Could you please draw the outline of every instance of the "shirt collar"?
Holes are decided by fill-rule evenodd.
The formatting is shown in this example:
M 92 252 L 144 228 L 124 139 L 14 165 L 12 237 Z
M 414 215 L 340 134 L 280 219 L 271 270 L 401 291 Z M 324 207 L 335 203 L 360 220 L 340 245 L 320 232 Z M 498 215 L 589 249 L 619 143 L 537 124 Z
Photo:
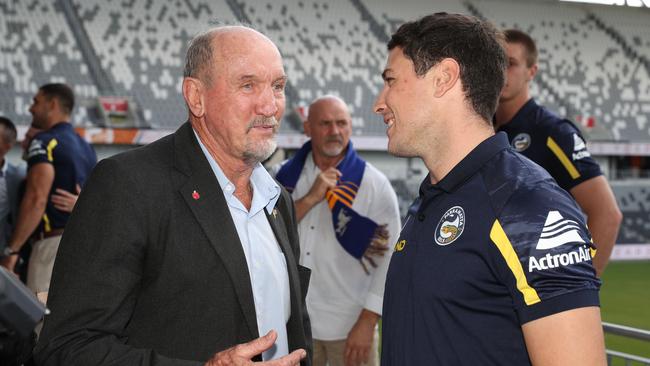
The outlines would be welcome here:
M 535 98 L 530 98 L 517 112 L 511 120 L 500 127 L 498 131 L 506 131 L 517 128 L 528 121 L 534 120 L 528 116 L 535 111 L 538 106 L 534 99 Z
M 6 176 L 7 168 L 8 170 L 8 165 L 9 165 L 7 160 L 6 157 L 5 158 L 3 161 L 2 166 L 0 169 L 0 177 L 2 177 Z
M 281 188 L 262 165 L 259 161 L 253 170 L 250 179 L 251 184 L 253 188 L 253 201 L 251 205 L 251 214 L 255 207 L 264 206 L 269 214 L 273 210 L 280 196 Z M 225 175 L 223 171 L 204 145 L 194 130 L 193 131 L 195 136 L 216 177 L 221 189 L 225 193 L 228 186 L 234 186 Z
M 50 130 L 59 129 L 71 129 L 73 128 L 71 124 L 69 122 L 65 121 L 61 121 L 50 128 Z
M 439 191 L 451 192 L 455 190 L 463 183 L 475 174 L 480 169 L 496 154 L 501 151 L 510 147 L 506 133 L 499 132 L 480 143 L 444 177 L 436 184 L 430 184 L 430 175 L 427 176 L 420 187 L 420 195 L 426 195 L 434 194 Z

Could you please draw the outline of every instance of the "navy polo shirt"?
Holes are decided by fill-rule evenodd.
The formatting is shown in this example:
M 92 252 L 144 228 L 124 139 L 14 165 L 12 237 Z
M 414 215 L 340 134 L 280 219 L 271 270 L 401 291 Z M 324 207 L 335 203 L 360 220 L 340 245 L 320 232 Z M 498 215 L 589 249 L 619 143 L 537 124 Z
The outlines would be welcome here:
M 521 327 L 524 323 L 569 309 L 599 305 L 598 292 L 601 283 L 596 277 L 591 261 L 593 247 L 583 214 L 567 192 L 559 187 L 546 171 L 510 148 L 506 134 L 499 133 L 480 144 L 439 182 L 432 185 L 428 176 L 422 183 L 419 196 L 411 207 L 392 256 L 387 275 L 383 311 L 381 365 L 386 366 L 425 365 L 530 365 Z
M 44 163 L 51 164 L 54 168 L 55 174 L 42 222 L 42 230 L 46 233 L 55 229 L 60 229 L 64 227 L 69 217 L 68 213 L 56 209 L 52 203 L 50 198 L 57 188 L 61 188 L 69 192 L 76 193 L 76 184 L 83 186 L 96 162 L 96 155 L 92 147 L 75 132 L 71 124 L 63 122 L 57 124 L 50 129 L 37 134 L 30 143 L 27 155 L 28 170 L 36 164 Z
M 559 117 L 545 108 L 539 105 L 531 98 L 517 113 L 510 122 L 500 127 L 499 131 L 506 132 L 513 148 L 546 169 L 562 188 L 568 191 L 577 185 L 596 176 L 602 175 L 600 168 L 587 149 L 585 141 L 577 127 L 570 121 Z

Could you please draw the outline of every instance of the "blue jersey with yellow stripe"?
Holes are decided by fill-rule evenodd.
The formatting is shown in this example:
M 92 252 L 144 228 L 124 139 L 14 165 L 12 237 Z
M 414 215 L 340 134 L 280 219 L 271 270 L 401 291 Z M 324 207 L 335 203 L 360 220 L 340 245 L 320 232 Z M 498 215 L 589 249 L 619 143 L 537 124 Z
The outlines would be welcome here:
M 570 195 L 556 184 L 546 171 L 510 148 L 506 134 L 499 133 L 480 144 L 437 184 L 432 185 L 427 177 L 421 186 L 419 196 L 410 209 L 391 260 L 387 276 L 383 311 L 382 366 L 422 365 L 530 365 L 521 327 L 524 323 L 569 309 L 599 305 L 598 292 L 600 285 L 591 263 L 592 247 L 584 216 Z
M 571 121 L 559 117 L 545 108 L 539 105 L 531 98 L 517 113 L 510 122 L 500 127 L 499 131 L 507 133 L 513 148 L 546 169 L 562 188 L 568 191 L 577 185 L 596 176 L 602 175 L 600 168 L 587 149 L 585 141 L 579 130 Z
M 62 121 L 48 130 L 38 133 L 31 142 L 27 154 L 28 169 L 37 164 L 44 163 L 51 164 L 54 168 L 55 174 L 42 223 L 42 230 L 47 233 L 55 229 L 63 229 L 69 217 L 69 213 L 56 209 L 49 198 L 59 188 L 74 193 L 76 192 L 75 184 L 83 185 L 96 163 L 96 155 L 92 147 L 75 132 L 71 124 Z

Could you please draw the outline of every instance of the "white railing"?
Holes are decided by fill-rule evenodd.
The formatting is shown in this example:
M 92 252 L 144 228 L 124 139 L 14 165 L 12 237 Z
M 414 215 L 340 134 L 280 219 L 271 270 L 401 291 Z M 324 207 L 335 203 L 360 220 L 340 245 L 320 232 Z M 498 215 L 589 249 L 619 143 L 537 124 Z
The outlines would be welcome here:
M 649 348 L 650 346 L 650 331 L 604 322 L 603 323 L 603 328 L 606 334 L 607 333 L 635 339 L 649 342 Z M 650 366 L 650 358 L 643 357 L 612 350 L 606 350 L 608 365 L 614 365 L 615 360 L 617 365 L 621 365 L 621 362 L 617 362 L 617 360 L 621 360 L 625 366 L 635 366 L 639 365 Z

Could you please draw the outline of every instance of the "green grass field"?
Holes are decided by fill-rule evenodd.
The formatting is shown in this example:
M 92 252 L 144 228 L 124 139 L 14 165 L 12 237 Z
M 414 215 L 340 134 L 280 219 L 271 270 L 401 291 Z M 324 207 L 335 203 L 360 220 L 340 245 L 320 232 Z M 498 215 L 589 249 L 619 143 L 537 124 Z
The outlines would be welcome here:
M 631 262 L 611 262 L 606 269 L 602 278 L 603 282 L 600 294 L 602 319 L 606 322 L 650 330 L 650 261 L 635 261 Z M 606 335 L 606 347 L 609 349 L 628 353 L 650 358 L 650 342 L 633 340 L 625 337 Z

